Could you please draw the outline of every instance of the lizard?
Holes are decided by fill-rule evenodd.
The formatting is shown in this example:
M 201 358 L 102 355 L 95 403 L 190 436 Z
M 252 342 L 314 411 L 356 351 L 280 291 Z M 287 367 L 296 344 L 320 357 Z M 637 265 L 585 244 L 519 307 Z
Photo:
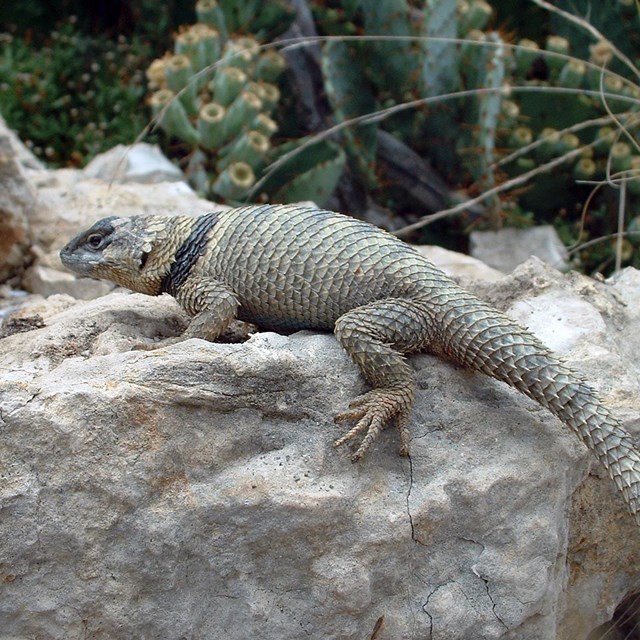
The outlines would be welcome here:
M 335 421 L 352 427 L 333 444 L 355 443 L 351 461 L 358 462 L 384 428 L 393 424 L 399 431 L 400 455 L 409 455 L 409 418 L 416 391 L 415 375 L 405 356 L 413 352 L 429 352 L 507 383 L 555 414 L 577 434 L 608 472 L 640 527 L 640 454 L 630 434 L 599 399 L 594 389 L 530 333 L 510 318 L 460 287 L 412 247 L 389 233 L 370 224 L 342 214 L 300 205 L 251 205 L 195 216 L 158 215 L 103 218 L 71 240 L 60 252 L 62 264 L 80 276 L 104 279 L 145 295 L 171 294 L 192 319 L 178 340 L 197 337 L 213 341 L 236 319 L 252 323 L 262 329 L 288 332 L 304 329 L 332 331 L 372 388 L 352 401 L 348 409 L 335 416 Z

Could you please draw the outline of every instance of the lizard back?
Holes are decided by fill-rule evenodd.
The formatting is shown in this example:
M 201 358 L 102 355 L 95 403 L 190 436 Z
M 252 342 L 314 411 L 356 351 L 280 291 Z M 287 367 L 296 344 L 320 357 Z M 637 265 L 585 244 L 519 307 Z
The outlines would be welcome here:
M 332 330 L 337 319 L 349 310 L 380 299 L 414 297 L 436 286 L 443 276 L 430 262 L 397 238 L 361 221 L 314 208 L 266 205 L 244 207 L 220 213 L 218 221 L 211 231 L 208 252 L 193 269 L 220 279 L 234 291 L 240 303 L 239 318 L 256 323 L 263 328 L 293 330 L 305 328 Z

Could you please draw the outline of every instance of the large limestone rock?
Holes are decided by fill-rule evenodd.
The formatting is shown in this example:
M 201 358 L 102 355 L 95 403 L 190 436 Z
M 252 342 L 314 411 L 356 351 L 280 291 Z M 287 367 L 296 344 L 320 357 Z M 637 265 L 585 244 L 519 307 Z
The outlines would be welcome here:
M 17 332 L 1 340 L 0 437 L 0 627 L 5 638 L 127 638 L 326 639 L 450 639 L 580 640 L 611 616 L 617 604 L 638 585 L 640 535 L 618 496 L 578 439 L 542 408 L 502 384 L 423 354 L 410 358 L 420 387 L 411 426 L 411 458 L 398 458 L 396 433 L 385 432 L 361 464 L 350 464 L 347 450 L 333 450 L 331 441 L 342 432 L 330 419 L 366 386 L 332 336 L 303 332 L 287 336 L 259 333 L 243 344 L 211 344 L 196 339 L 150 352 L 131 350 L 135 343 L 180 333 L 186 319 L 171 299 L 116 292 L 85 303 L 61 294 L 26 305 L 8 328 Z M 565 276 L 532 260 L 512 275 L 477 290 L 521 321 L 585 373 L 627 427 L 637 433 L 640 404 L 638 373 L 640 279 L 637 271 L 626 270 L 615 283 L 598 283 L 577 275 Z
M 493 231 L 474 231 L 470 234 L 469 247 L 471 255 L 495 269 L 508 274 L 530 257 L 535 256 L 556 268 L 565 271 L 569 268 L 568 251 L 560 239 L 554 227 L 550 225 L 539 225 L 527 229 L 505 228 Z
M 31 258 L 29 251 L 32 243 L 29 217 L 36 205 L 36 192 L 19 159 L 17 151 L 7 130 L 3 128 L 0 121 L 0 283 L 21 275 Z

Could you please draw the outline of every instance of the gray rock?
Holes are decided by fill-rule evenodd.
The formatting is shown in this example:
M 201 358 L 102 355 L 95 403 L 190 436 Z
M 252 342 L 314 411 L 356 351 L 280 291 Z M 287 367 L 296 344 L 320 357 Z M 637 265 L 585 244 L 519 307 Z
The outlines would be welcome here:
M 8 127 L 4 118 L 0 114 L 0 137 L 7 137 L 9 140 L 18 160 L 23 167 L 27 169 L 44 170 L 45 166 L 30 150 L 19 138 L 15 132 Z
M 414 245 L 415 249 L 439 268 L 452 278 L 469 282 L 476 280 L 480 280 L 486 282 L 494 282 L 504 277 L 504 273 L 490 267 L 482 261 L 470 256 L 442 248 L 442 247 L 430 245 Z
M 475 231 L 470 234 L 470 252 L 473 257 L 504 273 L 510 273 L 513 269 L 527 260 L 530 256 L 535 256 L 554 267 L 563 271 L 568 270 L 568 253 L 552 225 L 543 225 L 525 229 L 506 228 L 495 231 Z
M 135 343 L 181 332 L 186 319 L 173 300 L 117 292 L 86 303 L 58 295 L 22 310 L 40 317 L 46 326 L 0 339 L 3 375 L 0 381 L 0 585 L 0 617 L 4 637 L 73 638 L 183 638 L 364 639 L 381 625 L 377 638 L 575 640 L 610 618 L 614 608 L 637 582 L 640 537 L 621 500 L 578 439 L 546 411 L 504 385 L 425 355 L 410 357 L 420 388 L 413 418 L 411 459 L 398 458 L 396 433 L 385 433 L 360 465 L 350 464 L 347 450 L 334 450 L 330 442 L 342 432 L 330 419 L 366 386 L 332 336 L 302 332 L 287 337 L 263 332 L 243 344 L 211 344 L 196 339 L 149 352 L 130 350 Z M 575 366 L 585 371 L 612 409 L 636 431 L 640 410 L 636 352 L 623 343 L 640 328 L 637 310 L 624 305 L 640 296 L 640 279 L 632 269 L 606 285 L 575 275 L 565 276 L 532 260 L 511 276 L 477 289 L 546 338 Z M 584 317 L 588 331 L 576 329 L 576 313 Z
M 36 192 L 19 160 L 9 136 L 6 132 L 0 136 L 0 283 L 21 274 L 29 259 L 29 250 L 31 243 L 29 221 L 28 217 L 35 207 L 36 201 Z
M 29 292 L 47 297 L 56 294 L 68 294 L 78 299 L 89 300 L 105 295 L 116 287 L 107 281 L 99 281 L 88 278 L 77 278 L 72 273 L 36 264 L 27 269 L 22 281 L 22 285 Z
M 139 183 L 150 184 L 154 183 L 184 181 L 184 175 L 178 168 L 165 157 L 158 146 L 145 143 L 138 143 L 130 146 L 118 145 L 104 153 L 100 154 L 90 161 L 84 169 L 86 175 L 93 178 L 98 178 L 108 183 L 116 182 L 123 183 Z

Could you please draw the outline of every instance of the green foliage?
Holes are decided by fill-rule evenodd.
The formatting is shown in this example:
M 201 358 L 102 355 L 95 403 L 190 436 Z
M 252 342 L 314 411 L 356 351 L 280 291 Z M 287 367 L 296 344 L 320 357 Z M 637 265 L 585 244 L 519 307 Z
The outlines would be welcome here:
M 376 130 L 383 126 L 418 151 L 426 155 L 443 174 L 458 186 L 466 186 L 475 181 L 477 190 L 489 188 L 494 182 L 490 167 L 495 160 L 495 134 L 500 116 L 503 84 L 507 78 L 508 53 L 499 32 L 480 32 L 491 17 L 491 7 L 482 0 L 461 4 L 454 0 L 427 0 L 420 11 L 415 11 L 406 0 L 384 0 L 384 2 L 341 2 L 341 14 L 319 2 L 313 4 L 317 23 L 336 32 L 362 33 L 372 38 L 358 43 L 328 42 L 323 48 L 322 63 L 324 87 L 336 120 L 341 122 L 374 112 L 379 104 L 387 108 L 421 98 L 433 98 L 427 109 L 414 109 L 380 122 L 351 127 L 343 133 L 351 167 L 369 189 L 380 188 L 376 176 Z M 459 89 L 490 89 L 476 98 L 442 100 L 438 98 Z M 469 46 L 461 46 L 456 39 L 465 37 L 470 41 Z M 335 27 L 339 15 L 348 26 Z M 499 204 L 496 199 L 492 204 L 496 210 Z
M 140 70 L 148 59 L 146 48 L 137 41 L 128 43 L 123 40 L 116 43 L 105 39 L 91 38 L 78 33 L 74 20 L 69 20 L 52 33 L 46 45 L 36 50 L 25 38 L 0 34 L 0 111 L 9 124 L 35 153 L 54 166 L 83 165 L 95 155 L 119 143 L 130 144 L 146 125 L 146 117 L 139 107 L 144 95 L 143 75 Z
M 132 0 L 121 5 L 117 23 L 140 25 L 147 41 L 160 42 L 173 26 L 195 16 L 198 24 L 176 29 L 174 50 L 152 64 L 147 73 L 154 93 L 147 99 L 159 122 L 167 154 L 182 161 L 193 185 L 204 194 L 233 201 L 249 199 L 280 201 L 313 198 L 322 204 L 331 194 L 345 165 L 375 202 L 396 212 L 417 211 L 413 195 L 390 184 L 377 160 L 378 130 L 383 127 L 431 163 L 455 191 L 472 197 L 491 190 L 499 192 L 483 202 L 484 211 L 442 226 L 449 237 L 462 232 L 464 223 L 479 227 L 554 222 L 565 241 L 590 240 L 615 233 L 619 190 L 603 185 L 594 194 L 581 222 L 582 208 L 597 181 L 628 176 L 627 207 L 634 211 L 640 203 L 640 155 L 633 140 L 640 93 L 637 71 L 620 59 L 606 41 L 598 42 L 585 29 L 526 0 L 489 4 L 484 0 L 309 0 L 318 31 L 325 35 L 365 36 L 360 40 L 332 40 L 321 45 L 322 92 L 313 97 L 321 114 L 329 105 L 332 121 L 345 126 L 330 139 L 305 136 L 308 132 L 296 119 L 295 104 L 300 98 L 279 83 L 286 63 L 276 48 L 258 48 L 287 29 L 295 14 L 287 0 L 196 0 L 194 4 Z M 0 111 L 38 153 L 56 164 L 84 164 L 92 155 L 118 142 L 131 143 L 145 127 L 147 115 L 139 108 L 144 96 L 142 70 L 148 63 L 147 47 L 135 36 L 130 44 L 81 35 L 77 26 L 69 22 L 52 34 L 0 36 Z M 629 0 L 595 3 L 585 0 L 559 0 L 555 5 L 585 17 L 635 62 L 640 44 L 638 8 Z M 13 14 L 24 29 L 33 21 L 45 24 L 51 7 L 76 7 L 80 0 L 27 0 Z M 609 242 L 590 244 L 579 256 L 586 269 L 605 268 L 613 259 Z M 528 171 L 534 175 L 523 188 L 499 193 L 504 184 Z M 624 251 L 629 263 L 640 265 L 640 242 L 633 236 Z M 79 19 L 86 29 L 96 27 L 97 12 L 84 2 Z M 350 121 L 388 109 L 394 113 L 362 123 Z M 546 163 L 555 163 L 553 172 L 541 173 Z
M 629 142 L 627 135 L 632 135 L 637 122 L 634 115 L 640 108 L 640 88 L 622 77 L 601 69 L 612 65 L 614 57 L 611 47 L 604 41 L 591 45 L 588 59 L 570 58 L 571 48 L 569 40 L 561 36 L 548 36 L 543 46 L 531 41 L 519 42 L 527 48 L 516 52 L 512 83 L 516 87 L 523 87 L 532 91 L 512 94 L 515 128 L 499 130 L 497 143 L 505 149 L 505 153 L 521 150 L 515 163 L 505 164 L 505 171 L 511 176 L 548 162 L 563 161 L 551 172 L 538 175 L 517 198 L 515 211 L 529 210 L 535 212 L 536 223 L 553 222 L 568 243 L 584 242 L 600 236 L 608 237 L 617 232 L 617 216 L 619 189 L 609 186 L 593 187 L 600 181 L 611 180 L 611 186 L 625 174 L 631 179 L 627 193 L 628 207 L 633 211 L 640 203 L 640 195 L 633 179 L 635 167 L 640 167 L 640 154 Z M 587 244 L 579 256 L 582 266 L 588 270 L 606 270 L 614 264 L 614 244 L 609 242 Z M 628 244 L 625 254 L 630 262 L 640 261 L 632 244 Z M 619 124 L 624 122 L 630 127 L 625 135 Z M 627 23 L 627 28 L 635 28 L 637 20 Z M 617 114 L 616 121 L 609 116 L 612 112 Z M 608 118 L 611 126 L 601 126 Z M 589 205 L 583 214 L 583 205 L 588 201 Z M 574 90 L 562 94 L 563 89 Z
M 359 33 L 372 38 L 361 43 L 326 43 L 323 52 L 323 84 L 338 123 L 373 112 L 423 98 L 426 106 L 354 127 L 342 134 L 352 169 L 388 208 L 398 208 L 397 190 L 388 195 L 375 162 L 375 130 L 382 126 L 428 159 L 452 185 L 472 196 L 495 191 L 483 201 L 484 215 L 473 220 L 474 227 L 556 221 L 565 237 L 588 239 L 597 233 L 608 235 L 616 232 L 617 189 L 608 187 L 597 190 L 582 226 L 580 216 L 595 181 L 629 175 L 628 201 L 636 209 L 640 198 L 640 153 L 619 125 L 609 114 L 613 111 L 630 129 L 638 125 L 628 117 L 639 109 L 638 71 L 624 64 L 606 40 L 596 43 L 586 29 L 538 8 L 531 10 L 531 0 L 520 0 L 505 14 L 503 3 L 489 4 L 483 0 L 426 0 L 418 5 L 399 0 L 370 3 L 359 0 L 336 0 L 329 4 L 318 0 L 312 4 L 318 24 L 330 35 Z M 638 11 L 631 1 L 599 3 L 597 8 L 586 0 L 562 1 L 562 6 L 588 18 L 626 52 L 637 56 L 638 30 Z M 611 250 L 607 243 L 589 246 L 580 256 L 588 269 L 602 267 L 602 255 Z M 494 7 L 501 11 L 498 24 L 517 24 L 530 39 L 521 39 L 515 47 L 504 37 L 508 29 L 491 30 L 496 14 Z M 525 173 L 533 174 L 524 189 L 499 195 L 502 183 Z M 519 22 L 519 14 L 537 16 L 538 30 Z M 578 57 L 571 57 L 573 40 L 579 41 Z M 543 173 L 544 163 L 554 163 L 553 171 Z M 607 120 L 615 130 L 599 130 Z M 455 92 L 465 92 L 463 99 L 452 96 Z M 632 244 L 627 253 L 636 260 Z M 397 41 L 385 36 L 402 36 Z

